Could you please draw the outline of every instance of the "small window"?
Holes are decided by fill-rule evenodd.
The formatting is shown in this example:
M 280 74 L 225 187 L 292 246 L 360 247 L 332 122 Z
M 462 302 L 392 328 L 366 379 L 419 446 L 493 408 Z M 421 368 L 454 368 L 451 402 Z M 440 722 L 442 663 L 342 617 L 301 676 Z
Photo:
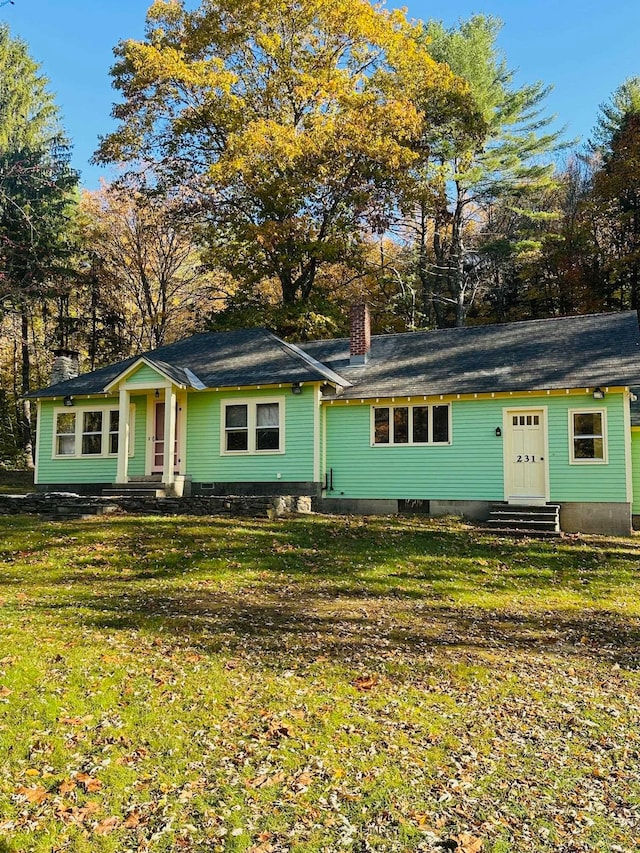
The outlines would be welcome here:
M 449 443 L 449 407 L 445 405 L 441 406 L 435 406 L 432 408 L 433 414 L 433 443 Z
M 428 416 L 429 410 L 427 406 L 413 407 L 413 443 L 427 443 L 429 439 L 429 429 L 428 424 L 429 420 Z
M 389 428 L 390 410 L 388 407 L 374 408 L 374 444 L 390 444 L 390 432 Z
M 261 403 L 256 405 L 256 450 L 278 450 L 280 445 L 279 434 L 279 403 Z
M 248 406 L 243 404 L 241 405 L 227 405 L 225 410 L 226 450 L 231 452 L 248 451 Z
M 572 444 L 572 462 L 606 462 L 605 413 L 602 409 L 601 411 L 575 411 L 571 412 Z
M 82 455 L 100 455 L 102 452 L 102 411 L 85 411 L 83 414 L 83 425 L 81 449 Z
M 113 410 L 109 412 L 109 428 L 108 441 L 109 453 L 113 454 L 117 454 L 118 450 L 119 415 L 119 410 Z
M 409 411 L 408 407 L 399 407 L 394 409 L 394 423 L 393 444 L 407 444 L 409 440 Z
M 56 415 L 56 454 L 62 456 L 71 456 L 75 455 L 75 443 L 76 413 L 64 412 Z

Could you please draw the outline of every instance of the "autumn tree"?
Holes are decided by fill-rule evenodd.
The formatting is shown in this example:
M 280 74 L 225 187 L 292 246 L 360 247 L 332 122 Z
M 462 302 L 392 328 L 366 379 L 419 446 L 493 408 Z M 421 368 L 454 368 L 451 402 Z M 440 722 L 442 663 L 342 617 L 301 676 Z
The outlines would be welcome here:
M 559 133 L 548 130 L 553 117 L 543 115 L 544 101 L 549 89 L 540 82 L 517 87 L 502 51 L 495 44 L 502 24 L 495 18 L 478 15 L 449 30 L 434 20 L 426 26 L 423 37 L 434 59 L 447 65 L 468 84 L 478 120 L 470 126 L 458 125 L 454 132 L 436 135 L 429 149 L 429 161 L 413 169 L 414 180 L 408 184 L 404 205 L 414 232 L 413 242 L 415 265 L 420 283 L 423 311 L 429 323 L 439 325 L 463 325 L 485 283 L 483 258 L 479 250 L 483 237 L 489 234 L 489 208 L 498 202 L 516 212 L 521 220 L 528 215 L 532 219 L 548 216 L 548 212 L 537 210 L 530 200 L 551 184 L 553 171 L 550 154 L 559 147 Z
M 102 162 L 124 161 L 148 169 L 157 188 L 170 196 L 179 187 L 190 194 L 192 205 L 208 224 L 209 257 L 237 280 L 249 295 L 268 282 L 276 282 L 278 300 L 285 306 L 306 302 L 324 287 L 323 272 L 334 263 L 359 265 L 365 234 L 385 230 L 396 199 L 397 181 L 416 159 L 428 112 L 433 123 L 449 121 L 467 111 L 466 88 L 446 66 L 434 61 L 401 11 L 385 11 L 364 0 L 261 0 L 250 4 L 236 0 L 206 0 L 194 11 L 186 11 L 182 3 L 157 0 L 149 10 L 145 40 L 122 42 L 116 49 L 117 61 L 111 73 L 123 99 L 113 110 L 120 127 L 102 141 L 97 157 Z
M 591 223 L 593 257 L 598 258 L 604 299 L 607 308 L 628 308 L 637 309 L 640 305 L 640 78 L 630 78 L 615 91 L 609 102 L 601 106 L 593 136 L 589 143 L 593 175 L 590 192 L 585 205 L 585 219 Z
M 203 271 L 200 259 L 200 249 L 190 223 L 185 223 L 178 200 L 167 202 L 155 196 L 148 196 L 129 188 L 103 186 L 101 190 L 83 195 L 82 204 L 87 239 L 92 259 L 92 272 L 99 286 L 101 303 L 122 327 L 122 346 L 125 353 L 135 353 L 160 346 L 197 329 L 198 317 L 205 318 L 215 307 L 216 289 L 212 274 Z

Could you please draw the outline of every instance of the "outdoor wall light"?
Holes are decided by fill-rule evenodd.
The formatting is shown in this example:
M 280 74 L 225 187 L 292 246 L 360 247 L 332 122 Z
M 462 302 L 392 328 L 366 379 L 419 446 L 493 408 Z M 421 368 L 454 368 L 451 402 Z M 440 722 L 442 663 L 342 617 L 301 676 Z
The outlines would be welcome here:
M 72 396 L 68 395 L 63 398 L 63 400 L 64 406 L 69 407 L 73 406 L 74 405 L 74 401 Z
M 593 392 L 593 398 L 597 400 L 601 400 L 605 398 L 605 393 L 600 387 L 596 387 Z
M 300 382 L 294 382 L 293 384 L 292 382 L 291 390 L 293 394 L 301 394 L 302 392 L 302 383 Z
M 497 426 L 499 427 L 496 427 L 495 432 L 496 437 L 501 437 L 502 433 L 501 427 Z
M 155 399 L 159 399 L 160 397 L 160 393 L 159 389 L 155 389 L 155 395 L 154 393 Z

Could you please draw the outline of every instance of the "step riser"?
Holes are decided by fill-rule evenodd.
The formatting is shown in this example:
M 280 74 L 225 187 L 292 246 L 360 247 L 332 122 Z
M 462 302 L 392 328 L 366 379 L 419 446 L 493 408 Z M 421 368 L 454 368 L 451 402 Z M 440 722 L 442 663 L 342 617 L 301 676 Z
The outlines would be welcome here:
M 559 514 L 560 506 L 552 504 L 542 505 L 530 505 L 526 506 L 503 503 L 493 505 L 490 510 L 488 524 L 491 528 L 510 529 L 521 531 L 529 530 L 536 531 L 560 532 Z

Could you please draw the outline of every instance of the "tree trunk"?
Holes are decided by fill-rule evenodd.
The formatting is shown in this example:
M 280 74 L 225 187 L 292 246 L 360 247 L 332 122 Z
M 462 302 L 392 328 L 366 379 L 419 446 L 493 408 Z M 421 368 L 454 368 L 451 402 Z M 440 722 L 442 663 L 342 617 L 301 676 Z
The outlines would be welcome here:
M 29 332 L 29 320 L 26 302 L 23 298 L 20 303 L 21 337 L 21 373 L 22 395 L 30 391 L 30 357 L 28 336 Z M 27 467 L 34 468 L 34 450 L 32 438 L 31 419 L 31 407 L 30 400 L 23 399 L 21 405 L 21 420 L 22 446 L 25 453 Z

